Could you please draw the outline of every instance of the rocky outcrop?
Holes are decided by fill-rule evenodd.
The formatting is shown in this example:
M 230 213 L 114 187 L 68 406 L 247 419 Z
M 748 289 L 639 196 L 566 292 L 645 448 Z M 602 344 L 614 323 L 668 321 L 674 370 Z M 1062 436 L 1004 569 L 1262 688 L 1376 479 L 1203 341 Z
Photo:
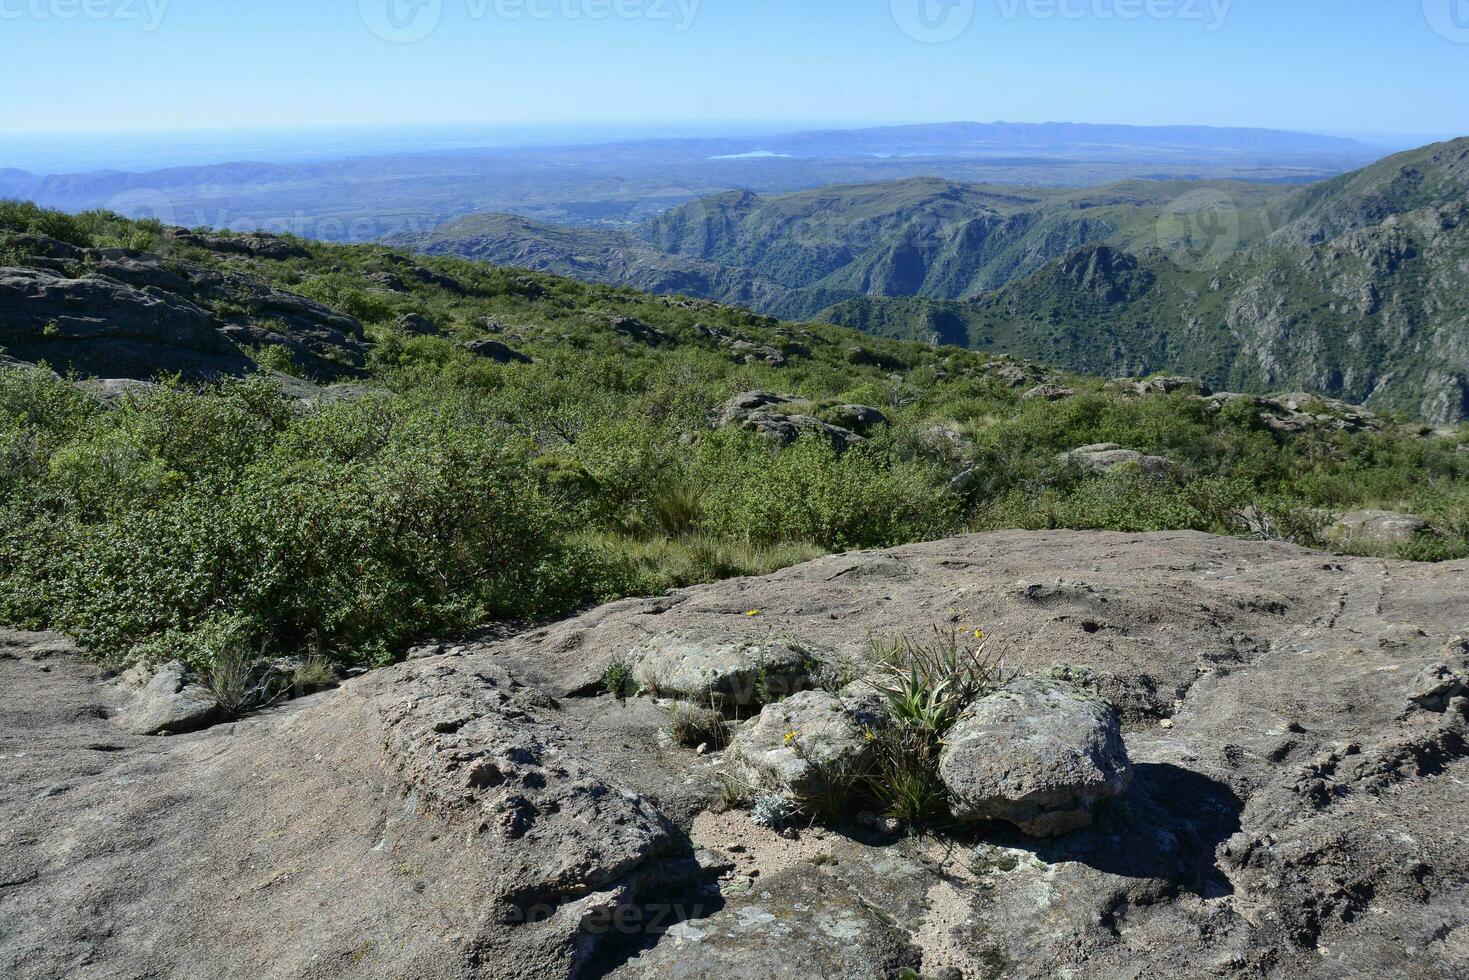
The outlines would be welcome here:
M 82 249 L 30 235 L 26 247 L 40 254 L 34 267 L 0 269 L 0 345 L 16 359 L 101 378 L 149 380 L 170 372 L 196 380 L 255 372 L 253 350 L 264 347 L 284 347 L 298 366 L 324 381 L 361 377 L 369 345 L 360 322 L 309 298 L 286 292 L 248 276 L 222 273 L 128 249 Z M 220 238 L 242 254 L 265 254 L 276 249 L 268 235 Z M 301 247 L 282 239 L 278 246 L 288 252 Z
M 1351 432 L 1389 429 L 1392 423 L 1375 413 L 1361 407 L 1304 393 L 1295 393 L 1270 396 L 1253 396 L 1227 392 L 1206 396 L 1205 401 L 1216 410 L 1230 404 L 1244 403 L 1254 409 L 1267 427 L 1278 432 L 1297 432 L 1315 429 Z
M 788 345 L 785 351 L 753 340 L 726 329 L 709 325 L 703 322 L 694 324 L 694 333 L 725 349 L 740 362 L 749 364 L 762 363 L 777 367 L 785 365 L 788 353 L 793 356 L 804 352 L 803 356 L 809 356 L 809 350 L 797 345 Z
M 1142 397 L 1161 394 L 1171 394 L 1181 391 L 1201 397 L 1208 397 L 1214 394 L 1211 387 L 1198 379 L 1175 376 L 1158 376 L 1141 379 L 1119 379 L 1113 382 L 1112 386 L 1126 393 Z
M 225 355 L 230 349 L 217 332 L 212 316 L 192 302 L 154 287 L 138 288 L 104 276 L 67 277 L 36 269 L 0 269 L 0 306 L 6 310 L 0 339 L 7 348 L 27 357 L 35 347 L 71 345 L 80 342 L 128 342 L 181 349 L 197 356 Z
M 1058 456 L 1057 461 L 1064 464 L 1076 466 L 1085 472 L 1094 474 L 1107 472 L 1126 465 L 1135 466 L 1146 475 L 1154 477 L 1166 477 L 1172 475 L 1176 469 L 1172 461 L 1165 458 L 1123 448 L 1119 445 L 1109 443 L 1085 446 Z
M 946 737 L 938 771 L 950 793 L 954 818 L 963 821 L 1001 820 L 1012 823 L 1034 837 L 1052 837 L 1091 825 L 1095 804 L 1119 796 L 1131 782 L 1132 773 L 1115 710 L 1099 697 L 1065 681 L 1039 679 L 1015 681 L 968 707 Z
M 1410 543 L 1430 530 L 1429 522 L 1416 515 L 1388 511 L 1367 510 L 1345 513 L 1327 528 L 1325 534 L 1328 539 L 1343 548 L 1390 550 L 1397 546 Z
M 847 428 L 824 421 L 810 414 L 782 412 L 780 408 L 805 401 L 800 396 L 753 390 L 734 396 L 710 419 L 715 428 L 738 426 L 757 433 L 779 446 L 789 445 L 804 435 L 811 435 L 826 441 L 838 452 L 843 452 L 865 441 L 864 437 Z M 869 412 L 867 418 L 875 420 Z
M 197 246 L 215 252 L 279 260 L 309 257 L 310 253 L 304 245 L 288 239 L 272 235 L 260 234 L 233 235 L 195 231 L 173 228 L 168 233 L 172 240 L 179 243 Z
M 241 721 L 167 739 L 132 735 L 118 723 L 128 697 L 60 637 L 0 631 L 0 975 L 30 980 L 87 972 L 102 976 L 204 976 L 489 978 L 715 976 L 971 976 L 1330 977 L 1462 977 L 1468 970 L 1469 699 L 1460 689 L 1469 672 L 1469 566 L 1334 557 L 1288 545 L 1199 535 L 1005 532 L 825 558 L 777 573 L 618 603 L 500 639 L 447 646 Z M 1043 839 L 1002 822 L 974 823 L 961 835 L 906 838 L 856 807 L 836 832 L 799 820 L 781 836 L 722 804 L 733 758 L 660 744 L 668 710 L 652 698 L 599 696 L 605 666 L 661 633 L 777 637 L 860 667 L 872 636 L 923 635 L 954 618 L 987 628 L 1008 669 L 1042 680 L 1064 662 L 1069 683 L 1114 706 L 1134 775 L 1122 794 L 1093 810 L 1091 826 Z

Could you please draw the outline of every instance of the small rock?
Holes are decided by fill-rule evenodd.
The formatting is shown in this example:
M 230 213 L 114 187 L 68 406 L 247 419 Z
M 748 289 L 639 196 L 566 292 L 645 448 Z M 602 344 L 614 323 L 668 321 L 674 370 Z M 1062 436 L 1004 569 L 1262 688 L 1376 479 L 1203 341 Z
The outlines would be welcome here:
M 491 360 L 501 364 L 517 363 L 522 364 L 529 364 L 533 362 L 532 358 L 511 348 L 502 342 L 490 339 L 481 339 L 468 342 L 464 346 L 467 351 L 473 355 Z

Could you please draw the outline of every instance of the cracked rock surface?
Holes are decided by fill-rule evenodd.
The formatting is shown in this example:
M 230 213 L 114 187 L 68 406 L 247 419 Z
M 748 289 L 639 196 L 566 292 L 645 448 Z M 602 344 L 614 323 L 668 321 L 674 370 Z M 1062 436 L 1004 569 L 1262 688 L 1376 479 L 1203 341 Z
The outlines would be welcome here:
M 1006 532 L 820 559 L 784 572 L 611 604 L 548 627 L 489 642 L 463 642 L 242 721 L 170 737 L 132 735 L 120 722 L 131 696 L 56 635 L 0 631 L 0 975 L 26 980 L 104 977 L 896 977 L 903 971 L 962 977 L 1462 977 L 1469 974 L 1469 562 L 1428 565 L 1329 556 L 1291 546 L 1200 535 Z M 836 828 L 799 827 L 783 836 L 720 804 L 728 753 L 697 754 L 658 738 L 669 709 L 650 697 L 619 700 L 596 693 L 603 668 L 669 630 L 793 644 L 860 673 L 870 634 L 929 633 L 934 628 L 984 628 L 1010 668 L 1038 678 L 1060 663 L 1117 711 L 1133 773 L 1125 792 L 1095 807 L 1090 827 L 1042 839 L 1002 822 L 976 822 L 949 836 L 908 839 L 865 813 Z

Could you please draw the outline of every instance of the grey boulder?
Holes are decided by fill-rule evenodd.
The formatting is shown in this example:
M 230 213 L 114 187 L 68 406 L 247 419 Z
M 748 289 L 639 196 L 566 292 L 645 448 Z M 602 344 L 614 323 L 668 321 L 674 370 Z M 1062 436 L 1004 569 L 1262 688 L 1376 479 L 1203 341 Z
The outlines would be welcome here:
M 853 781 L 867 769 L 871 760 L 871 743 L 858 715 L 832 694 L 815 690 L 803 692 L 767 707 L 735 735 L 727 754 L 748 785 L 760 792 L 777 794 L 800 803 L 818 796 L 837 780 Z
M 806 687 L 811 660 L 806 650 L 780 640 L 761 640 L 730 634 L 710 634 L 691 631 L 670 631 L 658 634 L 634 649 L 628 656 L 634 679 L 641 687 L 656 694 L 697 702 L 748 706 L 779 698 Z
M 202 685 L 192 680 L 185 665 L 177 660 L 161 667 L 124 708 L 119 720 L 123 727 L 134 735 L 182 734 L 208 727 L 222 719 L 222 712 L 214 696 Z
M 1156 477 L 1168 476 L 1174 472 L 1174 464 L 1168 459 L 1124 448 L 1116 444 L 1107 443 L 1081 447 L 1057 457 L 1059 462 L 1077 466 L 1085 472 L 1093 474 L 1105 473 L 1125 465 L 1134 464 L 1146 475 Z
M 398 332 L 410 335 L 435 336 L 441 333 L 433 320 L 421 314 L 415 313 L 406 313 L 397 318 L 395 322 L 395 328 Z
M 730 399 L 711 420 L 715 428 L 738 426 L 757 433 L 778 446 L 788 446 L 804 435 L 815 435 L 826 441 L 838 452 L 843 452 L 865 441 L 864 437 L 848 428 L 827 422 L 808 414 L 781 412 L 780 408 L 804 401 L 800 396 L 760 391 L 752 391 L 739 394 Z M 861 409 L 860 416 L 872 424 L 877 424 L 876 410 L 861 406 L 844 406 L 843 409 Z
M 953 815 L 961 821 L 1001 820 L 1014 824 L 1031 836 L 1052 837 L 1089 826 L 1095 804 L 1123 793 L 1131 781 L 1132 769 L 1122 740 L 1118 715 L 1111 705 L 1077 685 L 1049 678 L 1015 681 L 968 707 L 949 734 L 940 757 L 939 775 L 951 794 Z
M 1327 538 L 1337 544 L 1348 547 L 1389 548 L 1410 542 L 1429 530 L 1429 522 L 1415 515 L 1386 511 L 1364 510 L 1345 514 L 1329 527 L 1326 532 Z
M 799 396 L 757 390 L 740 393 L 732 397 L 725 403 L 713 422 L 716 428 L 743 423 L 754 413 L 771 410 L 780 406 L 803 401 Z

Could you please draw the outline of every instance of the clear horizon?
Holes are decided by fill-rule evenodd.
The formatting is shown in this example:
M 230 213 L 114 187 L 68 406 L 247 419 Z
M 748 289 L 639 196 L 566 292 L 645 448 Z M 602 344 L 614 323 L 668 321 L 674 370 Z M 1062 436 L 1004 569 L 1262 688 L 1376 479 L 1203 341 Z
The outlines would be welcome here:
M 315 4 L 256 0 L 0 0 L 0 85 L 23 96 L 0 106 L 0 134 L 29 137 L 338 127 L 622 125 L 741 122 L 788 129 L 819 120 L 842 126 L 986 119 L 1263 128 L 1304 132 L 1469 133 L 1469 12 L 1464 1 L 1299 0 L 1288 5 L 1257 0 L 830 0 L 797 5 L 769 0 L 346 0 Z
M 170 168 L 230 163 L 296 163 L 408 152 L 427 153 L 600 144 L 642 139 L 752 139 L 828 129 L 839 131 L 935 124 L 888 120 L 857 121 L 813 120 L 803 122 L 742 120 L 628 121 L 540 123 L 475 123 L 314 125 L 180 130 L 101 130 L 86 132 L 0 134 L 0 170 L 13 169 L 39 175 L 83 173 L 98 170 L 141 172 Z M 1354 140 L 1383 155 L 1455 137 L 1455 134 L 1285 130 L 1281 131 Z M 1077 120 L 946 120 L 950 123 L 1077 124 Z M 1081 125 L 1129 125 L 1085 122 Z

